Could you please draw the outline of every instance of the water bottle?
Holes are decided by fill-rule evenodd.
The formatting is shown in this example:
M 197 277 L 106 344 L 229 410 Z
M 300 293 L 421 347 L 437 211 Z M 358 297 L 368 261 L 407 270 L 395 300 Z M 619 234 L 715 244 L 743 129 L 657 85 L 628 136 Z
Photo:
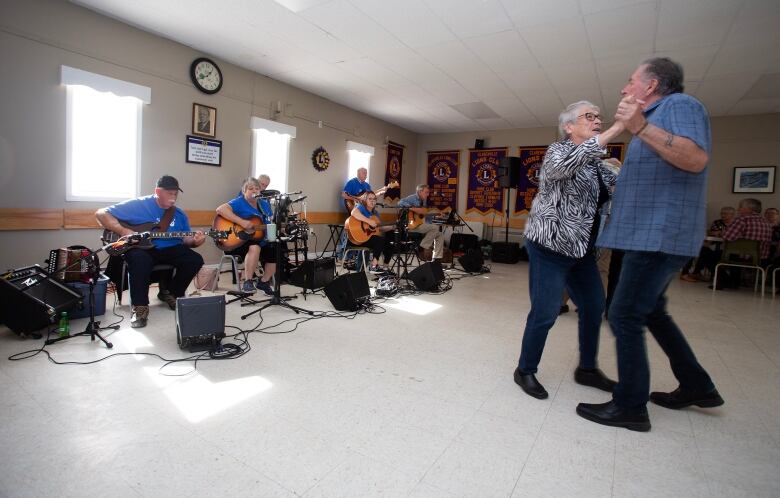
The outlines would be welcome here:
M 62 312 L 59 324 L 58 332 L 60 337 L 65 337 L 69 336 L 69 320 L 67 312 Z

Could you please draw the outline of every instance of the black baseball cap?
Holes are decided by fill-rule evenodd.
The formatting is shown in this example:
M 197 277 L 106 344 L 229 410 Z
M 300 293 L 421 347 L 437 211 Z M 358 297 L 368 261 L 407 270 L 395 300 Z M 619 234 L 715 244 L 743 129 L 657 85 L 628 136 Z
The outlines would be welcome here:
M 180 187 L 177 179 L 169 175 L 164 175 L 157 180 L 156 186 L 163 189 L 168 190 L 177 190 L 184 192 Z

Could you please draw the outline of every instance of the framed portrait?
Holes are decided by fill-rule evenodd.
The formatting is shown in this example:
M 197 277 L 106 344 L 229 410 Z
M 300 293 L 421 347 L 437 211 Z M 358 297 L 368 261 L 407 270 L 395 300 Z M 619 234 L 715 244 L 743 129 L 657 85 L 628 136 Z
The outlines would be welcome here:
M 732 193 L 774 193 L 775 178 L 776 166 L 757 166 L 753 167 L 734 167 L 733 187 Z
M 192 120 L 192 134 L 214 138 L 216 135 L 216 124 L 217 112 L 216 108 L 197 103 L 193 103 Z

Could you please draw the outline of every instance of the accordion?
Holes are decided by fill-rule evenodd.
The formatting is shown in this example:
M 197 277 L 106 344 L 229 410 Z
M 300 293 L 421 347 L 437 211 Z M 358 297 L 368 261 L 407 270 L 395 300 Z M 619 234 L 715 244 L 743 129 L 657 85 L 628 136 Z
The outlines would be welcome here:
M 77 246 L 72 246 L 67 248 L 52 249 L 49 254 L 49 258 L 45 261 L 48 263 L 47 272 L 53 274 L 53 278 L 63 282 L 81 282 L 88 283 L 93 274 L 97 273 L 101 267 L 97 256 L 89 248 Z

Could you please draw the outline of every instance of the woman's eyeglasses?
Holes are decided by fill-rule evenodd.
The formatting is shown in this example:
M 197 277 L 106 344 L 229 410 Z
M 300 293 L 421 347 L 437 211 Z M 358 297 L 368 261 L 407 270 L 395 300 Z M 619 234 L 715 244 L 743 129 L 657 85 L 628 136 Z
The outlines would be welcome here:
M 579 118 L 585 116 L 586 120 L 591 122 L 596 120 L 597 119 L 598 119 L 603 122 L 603 119 L 601 115 L 595 113 L 587 112 L 583 114 L 576 117 Z

